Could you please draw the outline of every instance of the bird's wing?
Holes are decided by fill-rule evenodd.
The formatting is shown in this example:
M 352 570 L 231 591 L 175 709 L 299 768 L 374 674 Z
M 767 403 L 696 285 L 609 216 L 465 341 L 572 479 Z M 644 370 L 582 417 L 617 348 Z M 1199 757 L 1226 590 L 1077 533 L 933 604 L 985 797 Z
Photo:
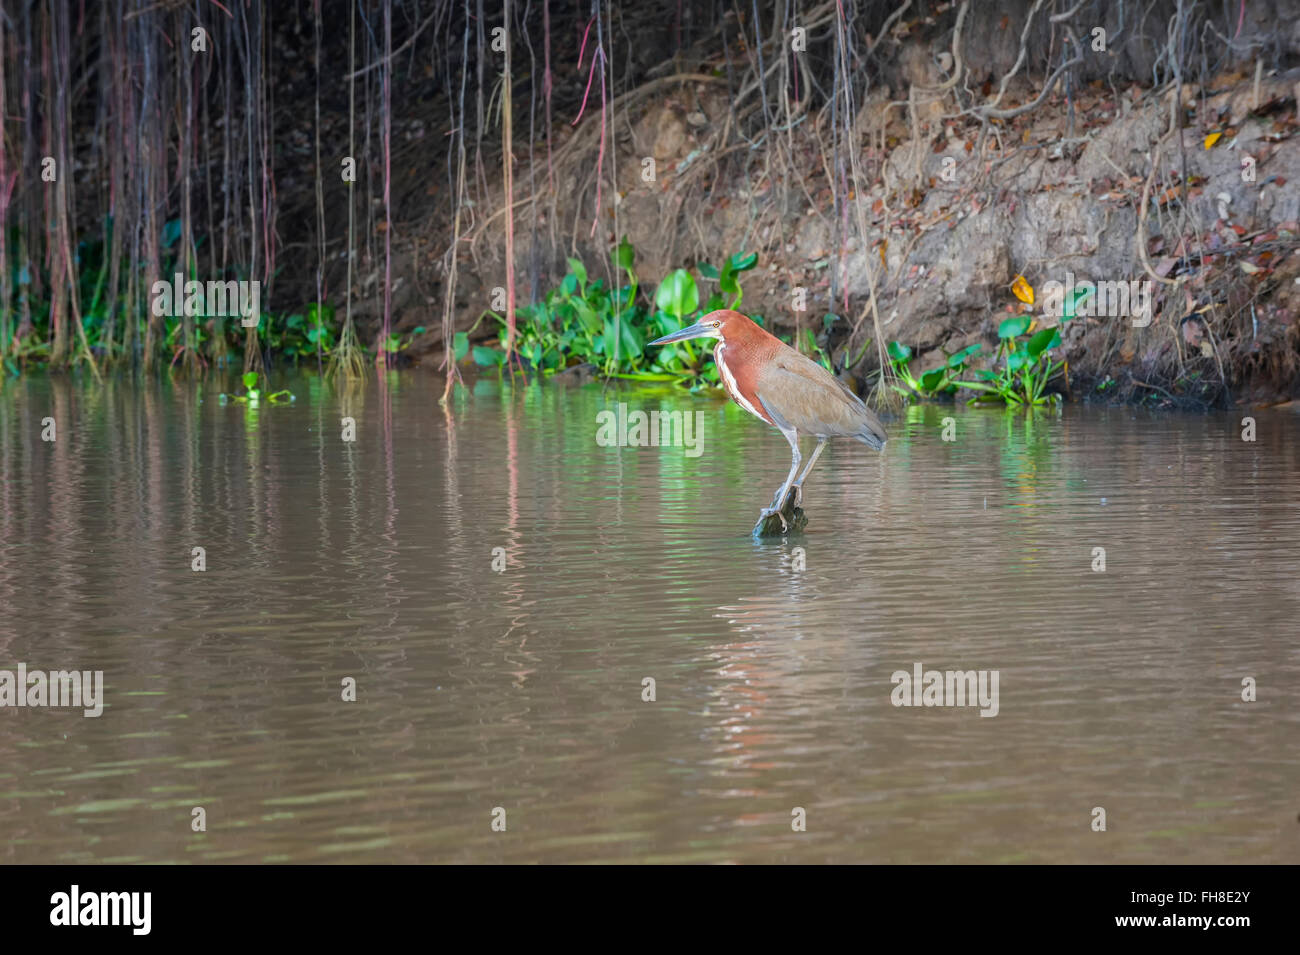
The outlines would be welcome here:
M 831 436 L 846 436 L 875 439 L 868 442 L 877 445 L 885 439 L 885 430 L 880 421 L 852 391 L 818 363 L 791 350 L 787 353 L 780 353 L 760 371 L 756 391 L 764 404 L 801 433 Z

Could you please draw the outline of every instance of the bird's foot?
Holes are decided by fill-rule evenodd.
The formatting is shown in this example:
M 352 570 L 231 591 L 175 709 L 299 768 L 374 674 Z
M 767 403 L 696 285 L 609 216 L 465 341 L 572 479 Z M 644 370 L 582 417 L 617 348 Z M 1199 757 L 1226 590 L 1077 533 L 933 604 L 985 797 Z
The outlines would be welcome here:
M 760 514 L 759 527 L 763 526 L 769 519 L 774 516 L 780 519 L 782 527 L 782 532 L 788 531 L 790 525 L 781 509 L 781 508 L 773 507 L 761 509 Z
M 787 495 L 782 507 L 763 508 L 760 512 L 760 516 L 753 530 L 753 537 L 760 538 L 783 537 L 803 530 L 807 523 L 807 519 L 802 509 L 794 508 L 792 495 Z
M 796 484 L 792 486 L 793 498 L 792 508 L 797 508 L 801 507 L 802 499 L 802 488 L 800 484 Z
M 789 510 L 798 505 L 798 497 L 793 498 L 794 503 L 791 503 L 793 494 L 795 490 L 795 485 L 785 491 L 783 495 L 780 488 L 770 505 L 766 510 L 772 512 L 784 512 Z

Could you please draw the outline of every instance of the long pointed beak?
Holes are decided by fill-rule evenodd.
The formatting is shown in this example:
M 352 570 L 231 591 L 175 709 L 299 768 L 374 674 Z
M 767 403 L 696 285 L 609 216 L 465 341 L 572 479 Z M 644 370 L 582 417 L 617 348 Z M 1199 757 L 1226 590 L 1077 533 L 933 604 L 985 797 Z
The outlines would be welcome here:
M 702 337 L 711 333 L 712 328 L 698 322 L 668 335 L 647 343 L 647 346 L 662 345 L 693 338 Z

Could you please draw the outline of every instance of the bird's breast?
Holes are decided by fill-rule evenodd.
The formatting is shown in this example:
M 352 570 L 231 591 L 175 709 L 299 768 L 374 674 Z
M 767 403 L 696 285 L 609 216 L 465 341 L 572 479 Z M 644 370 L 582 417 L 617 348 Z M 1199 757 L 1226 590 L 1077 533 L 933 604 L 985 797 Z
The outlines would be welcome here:
M 720 340 L 714 350 L 714 356 L 725 391 L 736 404 L 766 423 L 774 424 L 761 409 L 755 393 L 750 389 L 742 389 L 742 383 L 728 363 L 726 354 L 728 346 Z M 742 374 L 743 383 L 748 384 L 748 377 Z

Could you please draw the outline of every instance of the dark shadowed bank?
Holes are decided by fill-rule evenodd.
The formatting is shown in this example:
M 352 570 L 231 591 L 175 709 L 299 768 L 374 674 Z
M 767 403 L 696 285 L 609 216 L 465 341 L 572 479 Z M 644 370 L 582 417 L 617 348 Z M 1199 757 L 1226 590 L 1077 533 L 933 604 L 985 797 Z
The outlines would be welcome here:
M 4 135 L 0 172 L 0 344 L 9 376 L 30 368 L 168 367 L 177 374 L 302 362 L 358 375 L 371 359 L 430 364 L 454 378 L 509 348 L 529 373 L 579 366 L 610 372 L 638 340 L 617 330 L 547 361 L 520 347 L 532 322 L 558 320 L 543 304 L 579 260 L 590 280 L 612 290 L 615 325 L 640 299 L 651 322 L 683 319 L 657 292 L 676 269 L 691 270 L 705 308 L 727 257 L 754 255 L 740 305 L 869 393 L 892 395 L 891 344 L 906 352 L 917 377 L 974 344 L 988 373 L 1006 319 L 1030 315 L 1029 332 L 1061 325 L 1050 390 L 1076 400 L 1132 400 L 1196 406 L 1285 401 L 1300 396 L 1300 148 L 1295 137 L 1300 54 L 1300 2 L 988 2 L 569 3 L 556 0 L 190 5 L 116 1 L 91 6 L 7 1 L 0 25 Z M 179 274 L 187 281 L 259 281 L 262 318 L 256 330 L 204 306 L 158 311 L 155 283 Z M 1052 306 L 1056 292 L 1091 288 L 1069 316 Z M 636 250 L 631 282 L 616 249 Z

